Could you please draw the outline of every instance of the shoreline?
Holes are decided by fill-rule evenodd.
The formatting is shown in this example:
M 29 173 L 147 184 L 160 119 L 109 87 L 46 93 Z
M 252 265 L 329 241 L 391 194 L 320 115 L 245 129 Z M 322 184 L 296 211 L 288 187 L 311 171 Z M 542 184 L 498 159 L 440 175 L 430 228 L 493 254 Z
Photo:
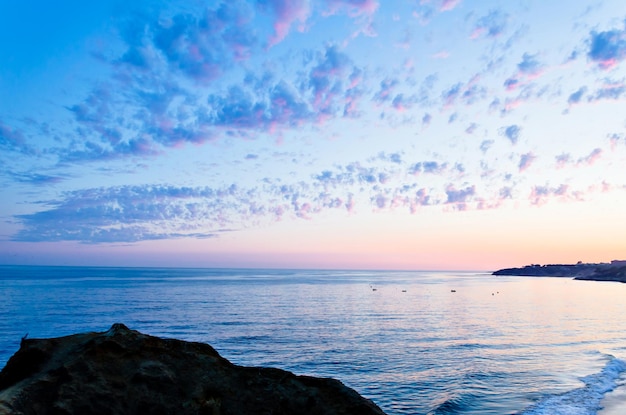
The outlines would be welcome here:
M 542 265 L 534 264 L 516 268 L 506 268 L 495 271 L 490 275 L 499 276 L 521 276 L 544 277 L 562 277 L 571 278 L 575 280 L 600 281 L 608 281 L 626 283 L 626 260 L 614 260 L 609 263 L 585 263 L 579 262 L 576 264 L 554 264 Z

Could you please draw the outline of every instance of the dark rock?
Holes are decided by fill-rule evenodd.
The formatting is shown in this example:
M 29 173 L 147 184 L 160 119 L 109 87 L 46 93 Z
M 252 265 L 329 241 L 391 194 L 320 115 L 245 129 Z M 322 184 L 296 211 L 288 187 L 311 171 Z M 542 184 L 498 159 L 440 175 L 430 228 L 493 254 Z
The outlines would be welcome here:
M 224 359 L 208 344 L 160 338 L 143 334 L 120 324 L 114 324 L 109 331 L 79 334 L 51 339 L 23 339 L 20 349 L 14 354 L 0 373 L 0 414 L 172 414 L 241 415 L 252 414 L 353 415 L 384 414 L 375 404 L 335 379 L 300 376 L 280 369 L 237 366 Z
M 593 274 L 578 276 L 574 279 L 579 280 L 608 281 L 614 281 L 619 282 L 626 283 L 626 266 L 616 266 L 612 267 L 606 267 L 597 269 Z
M 544 276 L 553 277 L 567 277 L 579 280 L 608 281 L 626 282 L 626 261 L 615 260 L 608 263 L 587 263 L 567 264 L 529 265 L 519 268 L 507 268 L 495 271 L 491 275 L 502 276 L 533 276 L 540 277 Z

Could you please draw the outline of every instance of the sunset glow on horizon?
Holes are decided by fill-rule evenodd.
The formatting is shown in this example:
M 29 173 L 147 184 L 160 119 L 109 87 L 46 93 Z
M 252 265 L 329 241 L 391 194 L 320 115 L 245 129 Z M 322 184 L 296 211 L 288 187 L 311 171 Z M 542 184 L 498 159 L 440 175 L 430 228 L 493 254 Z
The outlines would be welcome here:
M 0 153 L 0 264 L 457 270 L 489 270 L 532 263 L 606 262 L 626 257 L 626 3 L 617 1 L 555 3 L 534 1 L 406 0 L 384 2 L 377 0 L 104 1 L 94 5 L 72 0 L 50 3 L 38 0 L 0 4 L 0 28 L 6 41 L 0 45 Z

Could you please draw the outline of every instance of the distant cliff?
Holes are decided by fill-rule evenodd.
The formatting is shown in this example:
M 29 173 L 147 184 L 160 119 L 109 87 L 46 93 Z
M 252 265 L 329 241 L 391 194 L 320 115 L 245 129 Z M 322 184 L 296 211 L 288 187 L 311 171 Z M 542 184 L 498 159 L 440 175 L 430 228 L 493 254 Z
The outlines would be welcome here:
M 24 339 L 19 349 L 0 373 L 0 414 L 96 414 L 129 415 L 133 414 L 256 415 L 266 414 L 285 415 L 295 414 L 310 415 L 385 415 L 380 408 L 337 380 L 296 375 L 287 371 L 270 368 L 236 366 L 222 357 L 208 344 L 153 337 L 130 329 L 121 324 L 115 324 L 106 332 L 80 334 L 50 339 Z
M 567 277 L 579 280 L 608 281 L 626 282 L 626 261 L 620 260 L 615 260 L 608 263 L 585 263 L 569 264 L 529 265 L 519 268 L 509 268 L 501 269 L 492 273 L 492 275 L 508 276 Z

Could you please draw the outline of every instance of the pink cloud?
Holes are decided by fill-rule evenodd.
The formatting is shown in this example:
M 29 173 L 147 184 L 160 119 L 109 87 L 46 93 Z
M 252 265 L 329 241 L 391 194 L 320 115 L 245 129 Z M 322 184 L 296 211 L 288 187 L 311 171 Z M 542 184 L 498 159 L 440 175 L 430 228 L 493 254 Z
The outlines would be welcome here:
M 355 208 L 355 202 L 352 194 L 349 194 L 348 199 L 345 203 L 345 207 L 346 209 L 349 213 L 353 213 Z
M 624 135 L 622 134 L 621 134 L 614 133 L 609 135 L 609 139 L 611 150 L 615 150 L 616 147 L 618 143 L 624 139 Z
M 490 199 L 477 198 L 477 210 L 483 210 L 496 209 L 503 205 L 507 200 L 513 199 L 513 188 L 509 186 L 504 186 L 497 191 L 499 192 Z
M 618 61 L 616 58 L 609 58 L 611 59 L 607 59 L 598 61 L 598 64 L 602 70 L 607 70 L 611 69 L 617 65 Z
M 346 94 L 345 99 L 344 110 L 344 114 L 343 112 L 344 117 L 351 117 L 353 118 L 359 115 L 358 107 L 359 99 L 360 98 L 358 95 Z
M 560 196 L 564 196 L 568 189 L 568 185 L 563 184 L 556 188 L 551 188 L 547 186 L 534 186 L 531 191 L 529 198 L 531 204 L 539 206 L 545 204 L 549 198 L 556 195 Z
M 572 160 L 570 154 L 564 153 L 560 155 L 556 156 L 556 167 L 560 169 L 570 165 L 577 167 L 588 165 L 592 165 L 600 159 L 604 150 L 596 148 L 587 155 L 578 159 L 577 161 Z
M 304 26 L 310 14 L 309 4 L 308 0 L 271 0 L 268 2 L 276 17 L 274 24 L 274 34 L 269 41 L 268 47 L 274 46 L 282 41 L 288 34 L 292 26 L 296 21 L 300 21 L 299 30 L 304 31 Z
M 456 8 L 461 2 L 461 0 L 441 0 L 441 2 L 439 10 L 442 11 L 450 11 Z
M 356 38 L 362 34 L 368 37 L 376 37 L 377 33 L 372 22 L 374 14 L 378 10 L 379 4 L 377 0 L 326 0 L 328 9 L 321 14 L 325 16 L 335 15 L 341 13 L 345 13 L 350 17 L 355 19 L 359 27 L 342 43 L 345 45 L 352 39 Z
M 329 9 L 325 14 L 329 15 L 333 15 L 345 10 L 347 10 L 348 15 L 352 17 L 362 16 L 365 15 L 370 16 L 374 14 L 379 6 L 378 0 L 327 0 L 327 2 Z
M 422 188 L 415 192 L 415 196 L 410 202 L 410 211 L 412 214 L 416 213 L 419 207 L 429 205 L 430 203 L 430 197 L 426 189 Z
M 590 154 L 578 160 L 577 165 L 585 164 L 588 165 L 592 165 L 601 157 L 602 153 L 602 149 L 598 148 L 595 148 Z
M 533 205 L 540 206 L 545 204 L 551 199 L 556 199 L 562 202 L 579 201 L 583 201 L 586 192 L 604 191 L 606 184 L 604 181 L 601 186 L 589 186 L 586 191 L 577 190 L 573 190 L 566 184 L 562 184 L 557 187 L 551 187 L 547 185 L 543 186 L 534 186 L 529 197 L 530 203 Z
M 505 113 L 511 112 L 513 110 L 517 108 L 523 103 L 525 102 L 525 98 L 519 96 L 515 98 L 506 98 L 506 99 L 502 108 L 502 112 Z

